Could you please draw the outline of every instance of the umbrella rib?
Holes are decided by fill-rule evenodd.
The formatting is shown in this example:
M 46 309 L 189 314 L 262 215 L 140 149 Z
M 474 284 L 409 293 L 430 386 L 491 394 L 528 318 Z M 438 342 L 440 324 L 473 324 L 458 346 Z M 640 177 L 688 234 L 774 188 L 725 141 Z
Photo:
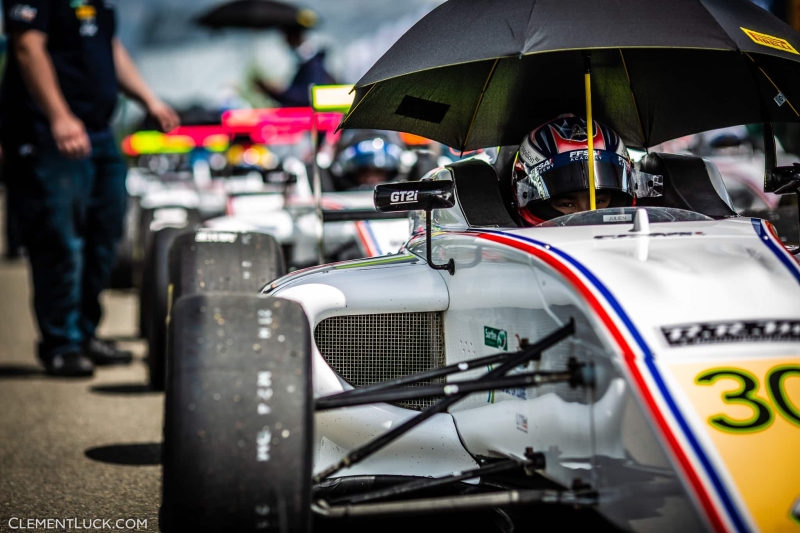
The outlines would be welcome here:
M 475 109 L 472 118 L 466 135 L 465 140 L 461 148 L 461 152 L 463 153 L 466 147 L 479 109 L 489 84 L 497 65 L 499 61 L 499 58 L 496 58 L 492 67 L 488 75 L 482 90 Z
M 774 82 L 762 67 L 756 63 L 754 59 L 747 52 L 743 52 L 754 64 L 758 69 L 766 78 L 772 85 L 778 93 L 782 93 L 786 101 L 796 116 L 800 117 L 800 115 L 790 101 L 788 97 Z
M 629 73 L 622 49 L 620 48 L 619 50 L 629 87 L 630 92 L 634 105 L 642 139 L 644 145 L 648 145 L 648 140 L 646 139 L 641 118 L 641 114 L 638 105 L 631 83 L 631 79 Z

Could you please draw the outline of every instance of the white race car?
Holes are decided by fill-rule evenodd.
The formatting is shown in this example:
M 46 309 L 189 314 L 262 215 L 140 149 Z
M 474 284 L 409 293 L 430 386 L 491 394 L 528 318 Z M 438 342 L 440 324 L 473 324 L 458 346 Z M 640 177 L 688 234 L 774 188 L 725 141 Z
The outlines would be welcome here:
M 434 172 L 430 180 L 376 187 L 375 205 L 382 210 L 415 210 L 413 235 L 398 254 L 311 268 L 270 282 L 261 295 L 186 292 L 171 306 L 165 432 L 162 528 L 169 530 L 306 531 L 314 514 L 327 520 L 504 508 L 509 523 L 552 506 L 592 508 L 614 526 L 627 531 L 798 531 L 800 518 L 800 267 L 763 220 L 736 217 L 712 165 L 692 165 L 709 171 L 688 175 L 670 171 L 681 156 L 650 155 L 650 171 L 663 177 L 664 195 L 635 208 L 604 209 L 556 218 L 537 228 L 516 228 L 497 185 L 511 163 L 502 153 L 498 163 L 467 159 Z M 174 252 L 183 276 L 190 276 L 211 257 L 235 256 L 243 238 L 209 243 L 205 236 Z
M 321 204 L 324 226 L 320 223 L 306 166 L 298 160 L 289 160 L 283 164 L 295 178 L 294 183 L 284 190 L 230 196 L 228 201 L 227 214 L 204 222 L 205 227 L 219 231 L 257 232 L 271 235 L 282 245 L 287 266 L 301 268 L 327 262 L 351 258 L 373 257 L 397 252 L 407 240 L 409 233 L 408 217 L 392 217 L 376 212 L 373 205 L 373 194 L 371 190 L 322 193 Z M 320 240 L 323 248 L 320 254 Z

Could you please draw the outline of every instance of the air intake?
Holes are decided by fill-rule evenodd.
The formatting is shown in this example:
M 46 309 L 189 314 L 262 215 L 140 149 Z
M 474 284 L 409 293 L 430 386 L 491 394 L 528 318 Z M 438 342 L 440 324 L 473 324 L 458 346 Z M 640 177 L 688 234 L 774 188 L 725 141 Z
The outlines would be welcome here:
M 314 336 L 317 346 L 325 360 L 342 378 L 355 387 L 364 386 L 445 366 L 444 338 L 441 312 L 421 312 L 338 316 L 326 319 L 317 325 Z M 396 402 L 399 406 L 410 409 L 421 410 L 438 401 L 434 398 Z M 444 382 L 441 378 L 421 382 L 410 387 Z

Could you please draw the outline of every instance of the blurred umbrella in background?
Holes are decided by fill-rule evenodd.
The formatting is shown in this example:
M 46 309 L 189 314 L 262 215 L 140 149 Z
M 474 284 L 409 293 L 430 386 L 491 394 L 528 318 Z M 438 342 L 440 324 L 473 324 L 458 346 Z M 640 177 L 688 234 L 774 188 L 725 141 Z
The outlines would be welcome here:
M 648 0 L 510 0 L 487 3 L 483 0 L 452 0 L 435 9 L 412 28 L 359 80 L 353 110 L 344 121 L 345 128 L 378 128 L 415 133 L 461 149 L 516 144 L 536 126 L 562 113 L 583 113 L 586 108 L 585 61 L 587 53 L 591 54 L 591 92 L 595 119 L 615 129 L 630 147 L 645 147 L 691 133 L 738 124 L 800 121 L 800 35 L 780 20 L 747 0 L 673 0 L 665 3 Z
M 318 17 L 314 11 L 271 0 L 234 0 L 234 1 L 222 4 L 199 16 L 196 20 L 199 24 L 212 28 L 238 28 L 267 29 L 271 28 L 304 30 L 313 28 L 317 25 Z

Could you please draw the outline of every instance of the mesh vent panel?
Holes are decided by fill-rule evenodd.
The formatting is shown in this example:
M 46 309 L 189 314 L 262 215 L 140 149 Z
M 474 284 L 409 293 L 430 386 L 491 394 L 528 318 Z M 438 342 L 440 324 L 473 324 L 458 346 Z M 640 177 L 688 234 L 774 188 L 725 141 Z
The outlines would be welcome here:
M 317 346 L 325 360 L 342 378 L 355 387 L 364 386 L 445 366 L 444 342 L 442 314 L 437 312 L 337 316 L 326 319 L 317 325 L 314 335 Z M 437 398 L 397 402 L 397 405 L 410 409 L 421 410 L 436 402 Z M 406 386 L 411 387 L 445 382 L 443 377 Z

